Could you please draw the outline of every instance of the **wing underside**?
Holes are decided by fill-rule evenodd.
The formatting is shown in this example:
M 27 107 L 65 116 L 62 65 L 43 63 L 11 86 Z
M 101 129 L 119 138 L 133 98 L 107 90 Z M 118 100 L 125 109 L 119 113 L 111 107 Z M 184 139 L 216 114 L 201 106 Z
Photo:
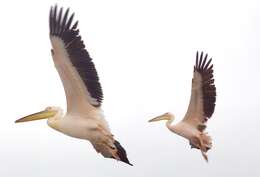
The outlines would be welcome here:
M 206 53 L 205 57 L 201 51 L 200 57 L 198 52 L 197 51 L 196 59 L 196 63 L 194 67 L 194 72 L 192 82 L 192 88 L 190 102 L 187 113 L 186 114 L 184 120 L 190 122 L 194 123 L 201 130 L 205 128 L 206 127 L 202 124 L 204 123 L 211 117 L 213 113 L 215 108 L 216 96 L 216 88 L 214 83 L 213 72 L 213 66 L 211 63 L 211 59 L 207 59 L 208 55 Z
M 98 107 L 101 105 L 103 97 L 103 93 L 97 72 L 91 58 L 88 53 L 82 40 L 77 27 L 79 21 L 73 22 L 74 13 L 71 15 L 69 15 L 69 9 L 67 9 L 64 14 L 62 8 L 58 9 L 56 5 L 55 7 L 51 7 L 49 20 L 50 32 L 50 37 L 53 48 L 52 51 L 53 56 L 55 65 L 63 82 L 64 88 L 66 93 L 68 108 L 72 106 L 81 100 L 85 99 L 90 104 L 94 107 Z

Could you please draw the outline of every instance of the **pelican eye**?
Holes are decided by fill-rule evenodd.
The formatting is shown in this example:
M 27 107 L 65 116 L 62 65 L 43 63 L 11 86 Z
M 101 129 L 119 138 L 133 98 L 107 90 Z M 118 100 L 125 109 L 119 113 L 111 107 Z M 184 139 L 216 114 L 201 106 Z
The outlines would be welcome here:
M 52 107 L 47 107 L 46 110 L 48 111 L 52 110 Z

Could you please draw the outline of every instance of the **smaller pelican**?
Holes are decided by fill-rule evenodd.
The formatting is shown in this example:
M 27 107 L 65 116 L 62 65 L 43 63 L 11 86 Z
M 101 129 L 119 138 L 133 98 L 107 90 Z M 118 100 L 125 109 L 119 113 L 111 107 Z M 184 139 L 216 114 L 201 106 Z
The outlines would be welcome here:
M 216 96 L 216 88 L 214 84 L 213 73 L 213 65 L 211 64 L 211 60 L 207 60 L 208 55 L 206 54 L 204 58 L 202 52 L 199 59 L 199 54 L 197 51 L 196 58 L 196 63 L 194 67 L 194 70 L 192 82 L 192 87 L 190 101 L 188 109 L 182 121 L 175 125 L 171 125 L 174 120 L 174 115 L 170 113 L 166 113 L 162 115 L 148 121 L 151 122 L 163 120 L 167 120 L 166 127 L 171 131 L 189 140 L 191 148 L 196 148 L 200 150 L 205 160 L 208 161 L 207 152 L 212 146 L 212 141 L 210 136 L 205 132 L 207 120 L 211 117 L 213 113 L 215 108 Z

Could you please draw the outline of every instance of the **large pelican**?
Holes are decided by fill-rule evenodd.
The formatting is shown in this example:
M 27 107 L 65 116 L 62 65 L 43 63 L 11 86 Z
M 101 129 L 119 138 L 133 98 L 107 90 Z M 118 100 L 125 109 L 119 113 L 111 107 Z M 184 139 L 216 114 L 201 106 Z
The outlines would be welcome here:
M 216 99 L 216 88 L 214 84 L 213 73 L 213 65 L 210 65 L 212 59 L 207 60 L 208 55 L 203 56 L 203 51 L 200 55 L 197 51 L 196 58 L 196 63 L 194 67 L 194 71 L 193 75 L 192 84 L 191 96 L 189 106 L 187 112 L 182 121 L 175 125 L 171 125 L 174 120 L 174 115 L 170 113 L 166 113 L 162 115 L 148 121 L 151 122 L 163 120 L 167 120 L 166 125 L 169 130 L 189 140 L 191 148 L 195 148 L 200 149 L 202 154 L 206 161 L 208 161 L 207 152 L 212 146 L 212 142 L 210 136 L 205 132 L 207 120 L 211 117 L 214 111 Z
M 16 123 L 49 118 L 48 119 L 47 124 L 52 128 L 69 136 L 90 141 L 97 152 L 102 154 L 105 158 L 112 158 L 126 163 L 132 165 L 128 160 L 126 152 L 117 140 L 115 140 L 102 113 L 101 106 L 103 95 L 96 70 L 91 58 L 88 53 L 82 40 L 77 27 L 78 21 L 72 24 L 74 15 L 74 13 L 69 16 L 69 8 L 63 14 L 63 8 L 58 9 L 57 6 L 50 8 L 49 24 L 50 30 L 50 40 L 53 48 L 51 51 L 54 63 L 63 84 L 66 96 L 67 104 L 67 111 L 64 116 L 62 109 L 58 107 L 48 107 L 43 111 L 27 116 L 17 120 Z

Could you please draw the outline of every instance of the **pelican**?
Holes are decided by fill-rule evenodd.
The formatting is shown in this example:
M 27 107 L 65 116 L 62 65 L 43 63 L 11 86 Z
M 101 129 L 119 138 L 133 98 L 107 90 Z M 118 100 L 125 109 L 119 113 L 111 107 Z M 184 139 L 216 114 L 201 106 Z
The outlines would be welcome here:
M 171 125 L 175 118 L 174 115 L 169 112 L 149 120 L 149 122 L 153 122 L 163 120 L 167 120 L 166 127 L 171 131 L 185 138 L 190 142 L 191 148 L 195 148 L 200 149 L 202 155 L 206 161 L 208 161 L 207 152 L 212 146 L 212 141 L 210 136 L 205 132 L 207 120 L 211 117 L 213 113 L 215 108 L 216 96 L 216 88 L 214 83 L 213 74 L 213 64 L 211 64 L 212 59 L 207 60 L 208 54 L 204 56 L 202 51 L 200 55 L 197 51 L 196 58 L 196 63 L 194 67 L 193 77 L 192 82 L 192 87 L 190 101 L 188 109 L 182 121 L 174 125 Z
M 59 107 L 48 107 L 42 111 L 22 118 L 15 121 L 17 123 L 43 119 L 48 119 L 47 122 L 48 126 L 66 135 L 77 138 L 87 140 L 91 143 L 97 152 L 102 154 L 106 158 L 111 158 L 132 165 L 129 161 L 125 150 L 114 137 L 111 132 L 102 112 L 101 105 L 103 98 L 103 94 L 98 75 L 91 57 L 89 55 L 82 40 L 77 27 L 79 21 L 73 22 L 74 13 L 69 16 L 69 7 L 63 14 L 63 8 L 58 8 L 56 4 L 55 6 L 50 8 L 49 18 L 50 38 L 52 47 L 51 51 L 53 60 L 62 82 L 65 92 L 67 104 L 67 110 L 66 114 L 63 114 L 63 110 Z

